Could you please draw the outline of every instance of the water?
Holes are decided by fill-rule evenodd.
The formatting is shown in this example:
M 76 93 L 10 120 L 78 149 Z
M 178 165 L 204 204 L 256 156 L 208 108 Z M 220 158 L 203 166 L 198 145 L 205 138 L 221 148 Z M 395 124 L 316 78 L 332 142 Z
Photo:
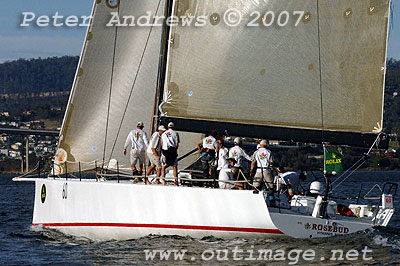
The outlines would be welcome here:
M 306 265 L 398 265 L 400 261 L 400 213 L 395 214 L 388 228 L 375 229 L 349 236 L 326 239 L 300 240 L 285 237 L 263 240 L 245 239 L 223 240 L 211 237 L 200 239 L 177 237 L 149 236 L 138 240 L 122 241 L 91 241 L 86 239 L 70 237 L 54 231 L 42 229 L 35 229 L 31 228 L 34 191 L 34 183 L 27 183 L 11 182 L 11 176 L 0 176 L 0 265 L 216 265 L 263 265 L 267 263 L 273 265 L 284 265 L 296 263 Z M 373 184 L 388 181 L 397 181 L 400 176 L 400 172 L 361 172 L 352 177 L 339 190 L 345 193 L 358 191 L 361 180 L 365 185 L 364 190 L 365 194 Z M 187 250 L 183 259 L 175 261 L 172 255 L 169 260 L 160 260 L 159 255 L 153 260 L 146 260 L 145 250 L 157 250 L 173 249 L 180 250 Z M 342 249 L 345 255 L 350 250 L 356 250 L 360 253 L 353 262 L 348 260 L 339 261 L 341 254 L 335 254 L 335 260 L 329 260 L 332 256 L 332 250 Z M 259 259 L 258 251 L 263 249 L 271 249 L 274 256 L 272 261 L 252 261 L 248 259 Z M 313 249 L 315 253 L 312 262 L 297 258 L 297 254 L 303 255 L 304 251 Z M 361 251 L 366 247 L 371 251 L 366 257 L 372 260 L 364 261 Z M 235 261 L 233 254 L 235 247 L 238 252 L 236 258 L 243 258 L 239 261 Z M 400 206 L 398 196 L 395 204 L 398 210 Z M 280 252 L 285 252 L 284 257 L 279 256 Z M 286 261 L 277 260 L 282 258 Z M 299 249 L 301 253 L 295 252 Z

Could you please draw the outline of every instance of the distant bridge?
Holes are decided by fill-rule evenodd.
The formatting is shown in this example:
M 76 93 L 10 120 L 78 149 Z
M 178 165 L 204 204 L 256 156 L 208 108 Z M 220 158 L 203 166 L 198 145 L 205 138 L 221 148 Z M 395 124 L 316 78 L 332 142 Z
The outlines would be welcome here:
M 3 133 L 10 135 L 32 135 L 51 136 L 59 136 L 60 131 L 56 130 L 52 131 L 53 130 L 36 130 L 26 129 L 8 128 L 0 128 L 0 134 L 4 134 Z
M 59 136 L 60 131 L 56 130 L 55 131 L 47 130 L 34 130 L 26 129 L 6 128 L 0 128 L 0 134 L 16 135 L 27 136 L 31 135 L 50 136 Z M 25 162 L 26 166 L 25 168 L 25 172 L 29 172 L 29 139 L 30 138 L 26 137 L 26 148 Z M 24 172 L 23 165 L 23 160 L 21 156 L 21 173 Z

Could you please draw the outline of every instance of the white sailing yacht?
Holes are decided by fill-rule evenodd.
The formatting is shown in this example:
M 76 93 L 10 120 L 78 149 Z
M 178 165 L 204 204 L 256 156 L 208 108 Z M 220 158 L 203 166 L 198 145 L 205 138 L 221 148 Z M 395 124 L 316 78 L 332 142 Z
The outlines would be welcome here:
M 390 0 L 289 0 L 285 1 L 273 0 L 252 1 L 244 0 L 215 1 L 211 0 L 94 0 L 92 15 L 63 124 L 53 172 L 46 178 L 16 178 L 15 181 L 34 181 L 36 185 L 33 220 L 33 225 L 59 230 L 67 234 L 95 239 L 131 239 L 153 234 L 202 237 L 211 235 L 224 238 L 243 237 L 268 237 L 276 235 L 286 235 L 299 238 L 322 237 L 349 234 L 375 226 L 386 226 L 394 213 L 392 193 L 382 194 L 382 206 L 353 205 L 357 209 L 363 209 L 363 215 L 352 217 L 336 215 L 335 202 L 321 197 L 322 203 L 305 196 L 298 197 L 289 208 L 269 207 L 265 193 L 255 193 L 251 190 L 228 190 L 198 187 L 147 185 L 125 181 L 74 178 L 70 173 L 96 169 L 97 172 L 112 171 L 129 168 L 129 159 L 123 156 L 122 151 L 126 136 L 138 121 L 144 121 L 147 130 L 154 131 L 155 126 L 173 121 L 180 132 L 182 141 L 179 152 L 182 156 L 193 149 L 205 133 L 212 129 L 238 136 L 369 147 L 375 145 L 383 126 L 383 103 Z M 176 25 L 150 26 L 106 26 L 116 13 L 121 18 L 131 16 L 123 24 L 131 24 L 133 17 L 137 18 L 147 13 L 160 16 L 194 17 L 207 16 L 205 27 Z M 237 11 L 236 16 L 244 19 L 234 28 L 223 23 L 227 10 Z M 180 168 L 184 169 L 199 158 L 193 154 L 180 161 Z

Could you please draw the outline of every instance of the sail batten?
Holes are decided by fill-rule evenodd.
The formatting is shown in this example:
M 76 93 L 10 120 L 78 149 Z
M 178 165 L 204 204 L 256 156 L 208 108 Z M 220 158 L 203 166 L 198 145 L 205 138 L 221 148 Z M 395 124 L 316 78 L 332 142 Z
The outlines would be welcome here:
M 218 122 L 228 124 L 245 124 L 254 126 L 309 130 L 317 132 L 323 136 L 325 131 L 341 133 L 353 133 L 360 136 L 373 135 L 382 132 L 383 115 L 382 106 L 385 73 L 388 17 L 390 0 L 340 0 L 336 1 L 322 0 L 254 1 L 234 0 L 230 1 L 194 0 L 176 1 L 180 9 L 175 15 L 190 14 L 196 17 L 204 14 L 209 18 L 220 17 L 220 21 L 197 28 L 179 25 L 171 27 L 171 43 L 163 102 L 161 107 L 165 120 L 172 119 Z M 248 27 L 249 19 L 255 11 L 262 15 L 271 10 L 277 15 L 284 10 L 293 15 L 297 11 L 304 10 L 304 15 L 297 27 L 293 25 L 295 18 L 291 17 L 288 24 L 282 27 L 275 25 L 268 27 Z M 223 22 L 224 12 L 233 8 L 237 9 L 245 19 L 237 27 L 229 27 Z M 310 138 L 307 142 L 319 142 L 322 138 Z M 189 126 L 192 131 L 202 131 Z

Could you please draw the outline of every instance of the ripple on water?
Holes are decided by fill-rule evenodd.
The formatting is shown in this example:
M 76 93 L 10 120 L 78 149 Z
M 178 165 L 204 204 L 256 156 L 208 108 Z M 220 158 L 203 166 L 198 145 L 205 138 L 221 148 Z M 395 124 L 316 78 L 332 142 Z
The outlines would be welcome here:
M 267 239 L 246 239 L 238 238 L 230 240 L 219 239 L 214 237 L 207 237 L 200 239 L 196 239 L 189 237 L 151 235 L 137 240 L 121 241 L 95 241 L 69 236 L 56 231 L 40 227 L 31 227 L 33 207 L 32 201 L 34 190 L 33 184 L 18 184 L 8 181 L 0 180 L 3 192 L 7 192 L 8 197 L 0 199 L 3 204 L 0 213 L 0 262 L 7 261 L 7 265 L 177 265 L 200 265 L 199 261 L 191 261 L 191 257 L 200 258 L 203 252 L 208 249 L 214 250 L 221 249 L 231 250 L 236 247 L 243 250 L 250 250 L 271 249 L 275 251 L 281 249 L 287 252 L 294 249 L 299 249 L 303 250 L 312 249 L 320 256 L 329 257 L 331 250 L 340 248 L 346 250 L 354 249 L 361 250 L 366 246 L 373 250 L 373 260 L 366 265 L 398 265 L 400 261 L 400 214 L 396 213 L 389 227 L 372 229 L 352 235 L 325 239 L 294 239 L 287 237 L 283 237 Z M 189 257 L 181 262 L 145 261 L 144 250 L 149 249 L 158 249 L 162 250 L 171 249 L 186 249 Z M 322 263 L 315 261 L 311 265 L 350 265 L 350 263 L 326 262 Z M 249 265 L 249 262 L 217 262 L 223 265 Z M 353 179 L 354 187 L 358 187 L 359 179 Z M 215 261 L 203 264 L 214 265 Z M 365 265 L 357 260 L 356 265 Z M 376 183 L 374 179 L 367 182 Z M 280 262 L 271 265 L 282 265 Z M 378 183 L 381 177 L 376 177 Z M 397 209 L 400 205 L 395 202 Z M 251 264 L 257 266 L 256 262 Z M 305 265 L 311 264 L 302 262 Z

